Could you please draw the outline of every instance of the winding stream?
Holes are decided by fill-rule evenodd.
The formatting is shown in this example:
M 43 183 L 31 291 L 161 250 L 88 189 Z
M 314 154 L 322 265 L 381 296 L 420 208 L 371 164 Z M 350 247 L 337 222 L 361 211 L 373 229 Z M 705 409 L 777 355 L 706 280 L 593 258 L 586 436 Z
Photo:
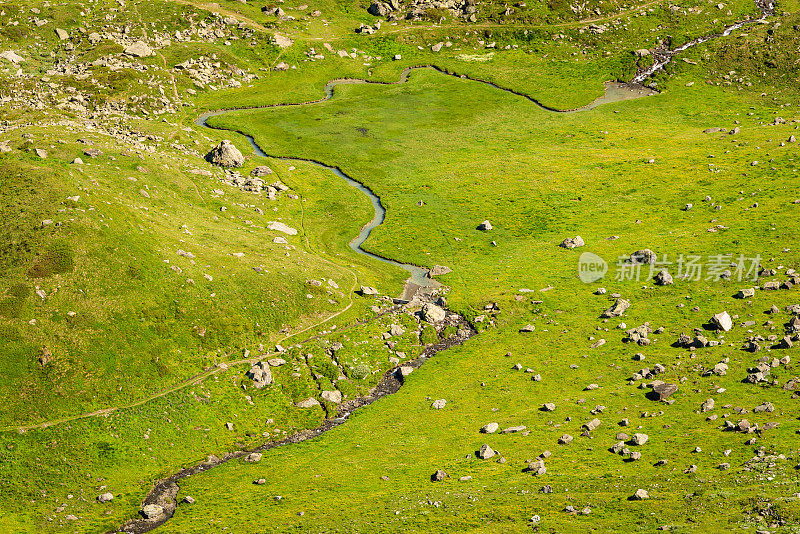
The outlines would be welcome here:
M 305 163 L 309 163 L 329 171 L 366 195 L 370 200 L 374 210 L 373 219 L 363 226 L 359 234 L 348 245 L 356 252 L 376 260 L 402 268 L 410 273 L 410 282 L 419 287 L 426 287 L 438 285 L 436 281 L 428 277 L 429 270 L 415 265 L 403 263 L 366 251 L 362 247 L 363 243 L 367 240 L 373 229 L 382 224 L 386 217 L 386 210 L 379 198 L 374 192 L 363 184 L 345 174 L 340 168 L 309 159 L 270 156 L 266 154 L 250 135 L 238 132 L 248 140 L 256 155 L 262 157 Z M 196 121 L 197 125 L 212 129 L 218 129 L 206 124 L 209 118 L 239 110 L 234 109 L 203 114 Z M 331 86 L 329 95 L 324 100 L 331 98 L 333 91 Z M 220 127 L 219 130 L 229 131 Z M 326 85 L 326 94 L 328 89 Z
M 138 534 L 148 532 L 169 521 L 177 507 L 178 482 L 187 477 L 200 473 L 234 459 L 241 459 L 253 452 L 258 452 L 314 438 L 346 422 L 352 412 L 400 389 L 403 381 L 396 368 L 386 372 L 377 386 L 369 395 L 344 402 L 339 407 L 338 416 L 324 421 L 320 427 L 300 432 L 278 442 L 269 442 L 251 451 L 236 451 L 182 470 L 157 483 L 142 503 L 163 505 L 164 514 L 154 519 L 137 518 L 127 522 L 118 531 Z M 377 82 L 355 79 L 333 80 L 326 85 L 324 98 L 314 101 L 216 111 L 204 114 L 197 119 L 196 124 L 203 127 L 214 128 L 206 123 L 210 117 L 241 110 L 305 105 L 323 102 L 332 98 L 336 86 L 344 84 L 379 84 L 384 85 L 406 83 L 413 69 L 430 68 L 444 74 L 472 80 L 524 98 L 546 111 L 561 113 L 590 110 L 602 104 L 653 95 L 657 92 L 640 85 L 682 51 L 712 39 L 728 35 L 739 28 L 765 20 L 767 16 L 774 14 L 774 4 L 767 0 L 755 0 L 761 14 L 760 18 L 741 21 L 726 27 L 722 33 L 697 38 L 671 51 L 661 50 L 654 53 L 655 61 L 652 66 L 638 73 L 630 84 L 606 82 L 604 95 L 587 105 L 573 110 L 558 110 L 546 106 L 530 96 L 499 86 L 491 82 L 451 73 L 434 66 L 418 66 L 405 69 L 397 82 Z M 386 210 L 378 196 L 363 184 L 346 175 L 340 168 L 309 159 L 270 156 L 259 147 L 251 135 L 236 131 L 247 138 L 257 156 L 292 161 L 310 163 L 327 170 L 368 196 L 374 208 L 375 216 L 349 244 L 354 251 L 367 257 L 405 269 L 411 274 L 403 296 L 409 298 L 421 287 L 435 286 L 439 283 L 429 278 L 427 269 L 386 258 L 364 250 L 362 246 L 374 228 L 385 222 Z M 438 352 L 462 343 L 476 333 L 462 316 L 455 319 L 461 334 L 427 347 L 418 358 L 403 364 L 416 368 Z
M 654 64 L 650 67 L 638 73 L 632 80 L 633 83 L 641 84 L 648 78 L 668 64 L 675 56 L 690 48 L 716 38 L 728 36 L 734 31 L 740 28 L 765 21 L 768 16 L 774 15 L 775 11 L 775 7 L 774 2 L 767 0 L 755 0 L 755 3 L 760 12 L 760 17 L 756 19 L 748 19 L 734 23 L 724 28 L 723 32 L 699 37 L 684 44 L 672 50 L 656 50 L 654 54 L 655 58 Z
M 402 268 L 410 273 L 403 297 L 409 300 L 419 287 L 438 287 L 439 283 L 428 276 L 429 270 L 423 267 L 396 261 L 365 250 L 362 246 L 369 237 L 373 229 L 382 224 L 386 217 L 386 210 L 378 196 L 368 187 L 344 173 L 339 167 L 327 165 L 313 159 L 269 155 L 256 143 L 253 137 L 241 131 L 215 127 L 208 124 L 210 118 L 238 111 L 298 106 L 322 103 L 333 98 L 335 89 L 338 85 L 359 84 L 394 85 L 406 83 L 414 70 L 423 69 L 431 69 L 444 74 L 488 85 L 496 89 L 524 98 L 543 110 L 556 113 L 569 113 L 589 110 L 603 104 L 654 95 L 656 92 L 639 84 L 627 84 L 607 81 L 603 95 L 585 106 L 569 110 L 561 110 L 549 107 L 530 96 L 510 89 L 501 87 L 492 82 L 452 73 L 435 66 L 425 65 L 404 68 L 397 82 L 382 82 L 357 79 L 338 79 L 328 82 L 324 89 L 324 95 L 321 99 L 299 103 L 287 103 L 253 107 L 236 108 L 205 113 L 194 122 L 197 126 L 224 131 L 234 131 L 246 138 L 257 156 L 301 163 L 309 163 L 329 171 L 363 193 L 369 198 L 375 213 L 373 219 L 363 226 L 359 234 L 348 244 L 354 251 L 376 260 Z

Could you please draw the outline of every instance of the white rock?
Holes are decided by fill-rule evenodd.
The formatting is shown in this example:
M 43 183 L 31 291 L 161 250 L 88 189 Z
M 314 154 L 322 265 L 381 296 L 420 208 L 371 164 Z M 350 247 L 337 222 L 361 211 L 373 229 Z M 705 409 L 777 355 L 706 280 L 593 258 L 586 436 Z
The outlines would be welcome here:
M 271 230 L 278 231 L 285 233 L 289 235 L 297 235 L 298 231 L 295 229 L 281 222 L 273 221 L 268 223 L 267 228 Z

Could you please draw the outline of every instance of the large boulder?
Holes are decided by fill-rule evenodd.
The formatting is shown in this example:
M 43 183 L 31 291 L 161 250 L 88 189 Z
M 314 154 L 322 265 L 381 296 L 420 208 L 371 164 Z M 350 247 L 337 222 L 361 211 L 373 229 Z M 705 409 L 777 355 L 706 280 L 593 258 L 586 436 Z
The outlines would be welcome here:
M 678 385 L 664 382 L 654 384 L 653 389 L 653 395 L 656 400 L 663 401 L 667 399 L 672 395 L 678 390 Z
M 270 167 L 266 166 L 257 166 L 251 171 L 250 175 L 253 177 L 262 177 L 273 173 Z
M 483 426 L 480 430 L 481 433 L 493 433 L 497 431 L 499 427 L 499 424 L 497 423 L 492 422 L 487 424 Z
M 444 309 L 431 303 L 426 303 L 422 309 L 422 313 L 424 320 L 430 323 L 436 323 L 444 320 L 446 316 L 446 313 Z
M 296 407 L 303 408 L 312 408 L 320 405 L 320 403 L 315 399 L 311 397 L 308 398 L 299 402 L 295 404 Z
M 326 390 L 321 392 L 321 396 L 324 400 L 332 403 L 339 404 L 342 402 L 342 393 L 337 390 Z
M 4 59 L 12 63 L 17 64 L 21 62 L 25 61 L 25 59 L 19 55 L 14 52 L 9 50 L 4 52 L 0 53 L 0 58 Z
M 481 459 L 488 459 L 495 456 L 496 452 L 487 444 L 483 444 L 480 448 L 477 455 Z
M 674 282 L 672 275 L 666 270 L 661 270 L 654 278 L 654 282 L 658 285 L 664 286 L 667 285 L 672 285 Z
M 745 289 L 740 289 L 738 293 L 736 294 L 736 298 L 742 299 L 751 298 L 755 296 L 755 289 L 753 288 L 743 288 Z
M 391 13 L 392 9 L 390 5 L 384 2 L 378 1 L 373 1 L 368 10 L 369 13 L 375 16 L 386 17 Z
M 622 298 L 618 298 L 613 305 L 606 310 L 602 313 L 601 317 L 605 318 L 609 318 L 621 316 L 630 306 L 630 302 Z
M 277 221 L 270 221 L 267 225 L 267 229 L 278 231 L 285 233 L 292 236 L 297 235 L 298 231 L 294 228 L 290 227 L 284 223 Z
M 561 242 L 559 246 L 563 248 L 567 248 L 570 249 L 585 246 L 584 240 L 579 235 L 574 238 L 566 238 Z
M 127 55 L 140 58 L 152 56 L 154 51 L 145 43 L 141 41 L 137 41 L 126 48 L 125 47 L 124 53 Z
M 449 267 L 440 265 L 435 265 L 428 273 L 429 278 L 430 278 L 451 273 L 453 271 Z
M 711 322 L 717 330 L 730 331 L 733 327 L 733 322 L 730 316 L 727 311 L 723 311 L 723 312 L 716 314 L 711 318 Z
M 643 250 L 638 250 L 630 254 L 630 262 L 634 264 L 653 264 L 657 261 L 657 257 L 656 253 L 649 249 L 641 249 Z
M 155 504 L 148 504 L 143 507 L 141 511 L 142 515 L 147 519 L 156 519 L 164 514 L 164 509 L 162 506 Z
M 253 380 L 255 389 L 260 389 L 273 383 L 273 378 L 271 373 L 269 364 L 266 362 L 258 362 L 248 371 L 247 376 Z
M 223 167 L 242 167 L 245 161 L 245 159 L 241 152 L 228 140 L 224 140 L 207 154 L 206 160 L 211 163 Z

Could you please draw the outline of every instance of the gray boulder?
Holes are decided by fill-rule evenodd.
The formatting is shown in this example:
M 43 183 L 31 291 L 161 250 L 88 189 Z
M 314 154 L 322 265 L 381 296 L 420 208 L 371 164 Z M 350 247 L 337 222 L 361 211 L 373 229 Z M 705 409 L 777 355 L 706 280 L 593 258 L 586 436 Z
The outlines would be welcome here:
M 269 364 L 266 362 L 259 362 L 254 365 L 251 368 L 247 373 L 247 377 L 253 380 L 255 389 L 260 389 L 273 383 L 273 379 Z
M 478 457 L 482 459 L 488 459 L 495 456 L 496 452 L 487 444 L 483 444 L 480 448 L 478 452 Z
M 141 41 L 137 41 L 126 48 L 125 47 L 124 53 L 131 56 L 140 58 L 152 56 L 154 51 L 145 43 Z
M 560 247 L 570 249 L 584 246 L 585 245 L 584 241 L 579 235 L 574 238 L 566 238 L 561 242 Z
M 295 404 L 296 407 L 303 408 L 312 408 L 316 406 L 319 406 L 320 404 L 316 399 L 309 397 L 309 398 L 299 402 Z
M 422 313 L 424 320 L 430 323 L 435 323 L 443 321 L 446 317 L 446 313 L 444 309 L 431 303 L 426 303 L 422 309 Z
M 215 165 L 228 168 L 233 167 L 239 167 L 243 166 L 245 159 L 241 152 L 228 140 L 224 140 L 207 154 L 206 159 L 209 162 Z
M 733 322 L 730 316 L 726 310 L 722 312 L 714 315 L 711 319 L 711 323 L 715 326 L 717 330 L 730 331 L 733 327 Z
M 654 282 L 658 285 L 664 286 L 667 285 L 672 285 L 674 282 L 672 275 L 666 270 L 661 270 L 654 278 Z
M 255 177 L 262 177 L 273 173 L 270 167 L 266 166 L 257 166 L 251 171 L 250 176 Z
M 636 264 L 652 264 L 657 261 L 657 257 L 656 253 L 649 249 L 643 249 L 631 253 L 629 259 L 631 263 Z
M 483 426 L 480 430 L 481 433 L 493 433 L 497 431 L 499 427 L 499 424 L 497 423 L 492 422 L 487 424 Z
M 159 517 L 164 514 L 164 509 L 162 506 L 155 504 L 148 504 L 143 507 L 141 511 L 142 515 L 147 519 L 154 519 Z
M 618 298 L 613 305 L 606 310 L 602 313 L 601 317 L 605 318 L 609 318 L 621 316 L 630 306 L 630 302 L 622 298 Z
M 339 404 L 342 402 L 342 393 L 337 390 L 326 390 L 321 392 L 321 397 L 325 400 L 332 403 Z
M 390 5 L 384 2 L 376 1 L 370 5 L 367 11 L 372 15 L 382 17 L 386 17 L 391 13 L 392 9 Z
M 678 390 L 678 386 L 674 384 L 663 382 L 653 385 L 653 392 L 654 396 L 657 400 L 662 401 L 666 400 Z

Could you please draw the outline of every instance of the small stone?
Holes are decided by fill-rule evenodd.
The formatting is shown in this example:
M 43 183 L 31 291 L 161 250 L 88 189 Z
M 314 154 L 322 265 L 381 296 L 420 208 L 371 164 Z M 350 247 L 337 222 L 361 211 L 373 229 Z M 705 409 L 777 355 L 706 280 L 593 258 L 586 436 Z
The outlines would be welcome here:
M 497 431 L 499 427 L 498 423 L 493 422 L 487 424 L 483 426 L 480 430 L 481 433 L 493 433 Z
M 487 444 L 483 444 L 480 448 L 478 452 L 478 457 L 482 459 L 488 459 L 495 456 L 496 452 Z

